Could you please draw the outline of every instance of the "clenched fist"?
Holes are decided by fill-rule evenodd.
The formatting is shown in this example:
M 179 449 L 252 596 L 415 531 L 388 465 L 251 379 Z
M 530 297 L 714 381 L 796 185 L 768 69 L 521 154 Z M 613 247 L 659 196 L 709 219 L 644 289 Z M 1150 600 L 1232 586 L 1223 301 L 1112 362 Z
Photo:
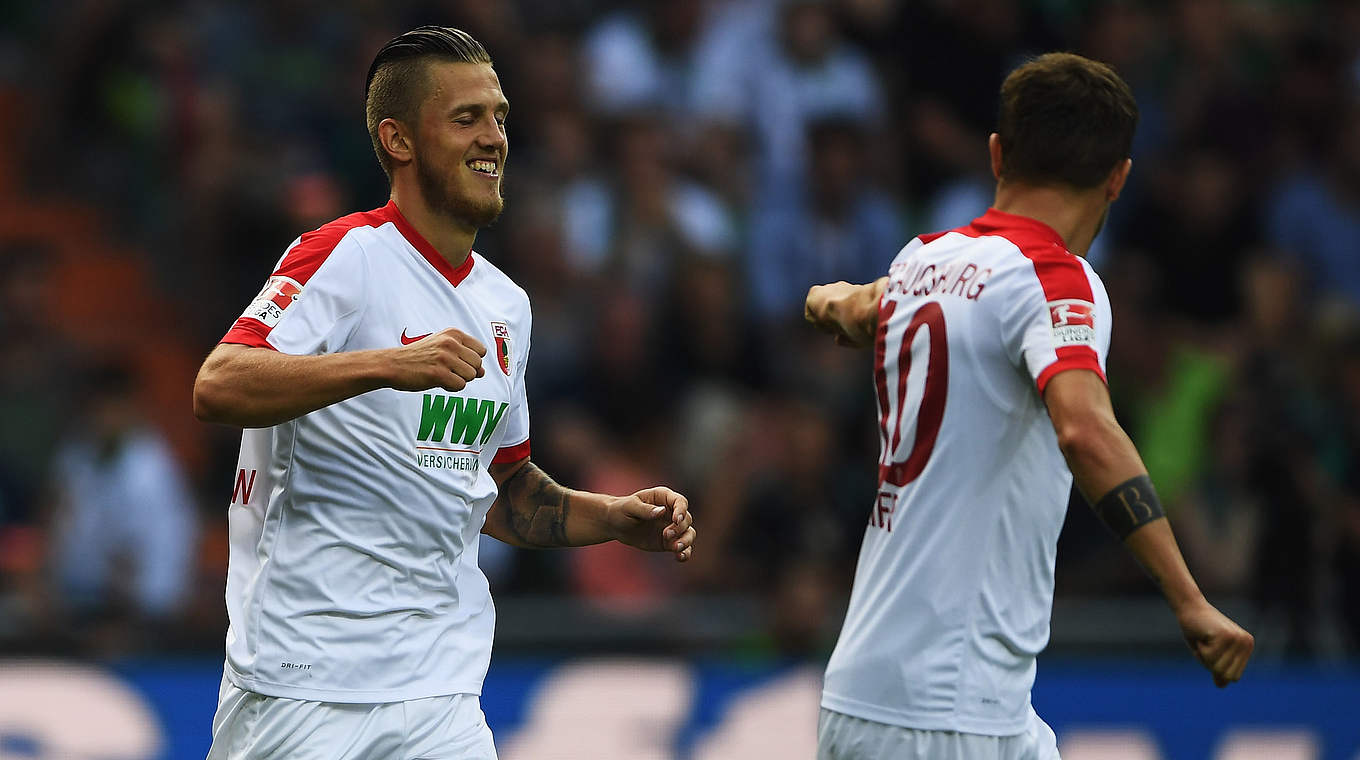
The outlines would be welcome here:
M 842 282 L 813 286 L 806 297 L 804 317 L 819 329 L 834 335 L 837 344 L 858 348 L 872 345 L 877 327 L 879 302 L 887 283 L 886 277 L 871 283 L 860 285 Z
M 1254 639 L 1249 633 L 1205 601 L 1179 613 L 1177 617 L 1184 636 L 1196 658 L 1211 672 L 1215 684 L 1221 688 L 1240 679 L 1254 647 Z
M 480 341 L 455 328 L 448 328 L 415 341 L 409 345 L 391 349 L 390 387 L 404 391 L 419 391 L 438 387 L 453 392 L 461 391 L 470 381 L 486 374 L 481 361 L 488 351 Z

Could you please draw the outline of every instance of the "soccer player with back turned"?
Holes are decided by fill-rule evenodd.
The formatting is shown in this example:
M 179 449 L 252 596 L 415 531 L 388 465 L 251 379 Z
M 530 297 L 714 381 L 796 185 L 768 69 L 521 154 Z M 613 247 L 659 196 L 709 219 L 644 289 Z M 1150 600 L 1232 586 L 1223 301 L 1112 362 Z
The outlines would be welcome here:
M 559 486 L 530 461 L 525 375 L 531 329 L 528 296 L 472 248 L 477 231 L 501 212 L 508 104 L 485 48 L 459 29 L 424 26 L 391 40 L 378 54 L 369 71 L 366 96 L 368 131 L 391 186 L 391 201 L 383 208 L 347 216 L 304 234 L 286 249 L 266 286 L 203 364 L 194 387 L 194 406 L 199 419 L 244 427 L 230 520 L 227 653 L 209 758 L 428 759 L 493 760 L 496 752 L 478 700 L 493 644 L 494 614 L 487 581 L 477 565 L 479 531 L 523 547 L 578 546 L 612 540 L 688 560 L 695 535 L 685 497 L 661 486 L 618 498 Z
M 817 754 L 821 760 L 973 760 L 1050 760 L 1058 756 L 1054 734 L 1030 706 L 1036 656 L 1048 642 L 1056 546 L 1073 478 L 1100 517 L 1159 584 L 1194 654 L 1221 687 L 1240 678 L 1252 650 L 1253 637 L 1207 602 L 1187 569 L 1139 455 L 1113 415 L 1103 373 L 1112 325 L 1109 302 L 1100 279 L 1083 257 L 1131 170 L 1130 150 L 1137 114 L 1132 92 L 1109 67 L 1075 55 L 1051 53 L 1018 67 L 1002 85 L 998 126 L 988 145 L 997 183 L 994 207 L 964 228 L 914 238 L 898 254 L 885 277 L 863 286 L 841 282 L 810 289 L 805 316 L 847 346 L 873 346 L 881 441 L 879 488 L 859 557 L 849 610 L 826 674 Z

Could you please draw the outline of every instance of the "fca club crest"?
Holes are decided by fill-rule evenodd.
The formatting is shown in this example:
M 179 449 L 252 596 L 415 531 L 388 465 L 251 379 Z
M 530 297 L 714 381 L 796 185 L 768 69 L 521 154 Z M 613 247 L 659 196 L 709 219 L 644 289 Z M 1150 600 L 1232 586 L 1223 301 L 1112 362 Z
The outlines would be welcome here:
M 491 323 L 498 363 L 504 374 L 510 375 L 510 337 L 508 326 L 503 322 L 493 322 Z

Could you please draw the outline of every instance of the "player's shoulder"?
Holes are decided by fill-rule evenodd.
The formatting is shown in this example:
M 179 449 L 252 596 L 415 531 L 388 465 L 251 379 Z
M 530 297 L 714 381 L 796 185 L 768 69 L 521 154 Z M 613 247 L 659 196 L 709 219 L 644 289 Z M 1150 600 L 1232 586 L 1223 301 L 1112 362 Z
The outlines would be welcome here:
M 1029 265 L 1023 251 L 1023 247 L 1029 247 L 1030 241 L 1013 239 L 1009 231 L 984 223 L 985 216 L 965 225 L 941 231 L 920 234 L 910 240 L 898 253 L 897 262 L 903 264 L 913 261 L 938 264 L 957 259 L 965 259 L 979 267 L 984 267 L 996 273 Z
M 1009 269 L 1026 278 L 1046 281 L 1054 277 L 1063 278 L 1098 279 L 1088 262 L 1070 252 L 1060 234 L 1050 226 L 1034 218 L 1003 212 L 993 208 L 958 232 L 974 240 L 977 247 L 990 253 L 999 271 Z
M 1018 255 L 1024 259 L 1070 257 L 1060 235 L 1046 224 L 1031 218 L 989 209 L 983 215 L 962 226 L 943 231 L 919 235 L 913 242 L 936 248 L 949 247 L 966 247 L 972 250 L 1013 258 Z
M 298 240 L 299 244 L 320 250 L 336 248 L 356 231 L 374 232 L 393 221 L 388 207 L 367 211 L 355 212 L 338 218 L 300 236 Z
M 375 231 L 392 220 L 385 214 L 386 208 L 348 214 L 302 234 L 289 245 L 275 267 L 278 272 L 304 283 L 327 261 L 351 252 L 355 255 L 361 255 L 364 249 L 358 239 L 367 231 Z

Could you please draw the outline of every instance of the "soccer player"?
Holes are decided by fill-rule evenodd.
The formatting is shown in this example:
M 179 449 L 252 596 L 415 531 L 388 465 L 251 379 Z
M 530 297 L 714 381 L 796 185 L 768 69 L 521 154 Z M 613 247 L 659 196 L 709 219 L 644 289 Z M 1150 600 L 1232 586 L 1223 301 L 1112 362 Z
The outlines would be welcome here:
M 810 289 L 805 317 L 847 346 L 873 346 L 882 451 L 878 469 L 879 489 L 859 557 L 849 609 L 825 676 L 818 756 L 823 760 L 957 759 L 1042 760 L 1059 757 L 1054 736 L 1029 703 L 1037 655 L 1048 641 L 1056 546 L 1073 477 L 1100 517 L 1157 582 L 1195 655 L 1221 688 L 1242 676 L 1254 639 L 1206 601 L 1187 569 L 1138 453 L 1112 412 L 1103 369 L 1111 331 L 1111 310 L 1102 282 L 1083 258 L 1125 182 L 1137 112 L 1131 90 L 1108 66 L 1074 55 L 1049 53 L 1015 69 L 1002 84 L 997 132 L 988 138 L 991 164 L 997 183 L 994 207 L 964 228 L 914 238 L 899 252 L 884 278 L 862 286 L 841 282 Z
M 484 47 L 462 30 L 423 26 L 391 40 L 379 51 L 367 75 L 366 106 L 369 135 L 391 185 L 391 202 L 379 209 L 347 216 L 304 234 L 288 247 L 265 286 L 201 367 L 193 392 L 199 419 L 245 427 L 231 506 L 226 659 L 209 758 L 495 758 L 495 750 L 478 701 L 493 639 L 494 612 L 486 578 L 478 567 L 479 531 L 520 547 L 578 546 L 613 540 L 687 561 L 696 535 L 684 496 L 662 486 L 619 497 L 564 489 L 531 462 L 525 380 L 531 330 L 527 294 L 472 248 L 477 231 L 501 213 L 508 104 Z

